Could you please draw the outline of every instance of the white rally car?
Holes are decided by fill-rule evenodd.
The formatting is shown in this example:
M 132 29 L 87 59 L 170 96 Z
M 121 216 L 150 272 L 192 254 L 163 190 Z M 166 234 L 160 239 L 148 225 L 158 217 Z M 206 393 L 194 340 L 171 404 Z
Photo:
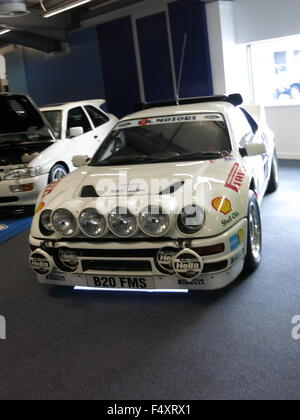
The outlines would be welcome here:
M 165 289 L 212 290 L 225 287 L 238 277 L 243 270 L 252 271 L 257 268 L 261 260 L 262 238 L 260 205 L 267 190 L 276 191 L 278 184 L 278 167 L 273 135 L 266 122 L 263 108 L 256 106 L 241 109 L 242 99 L 239 95 L 182 100 L 178 103 L 145 105 L 141 111 L 120 121 L 91 160 L 86 156 L 75 156 L 74 165 L 80 167 L 74 174 L 49 187 L 40 197 L 30 236 L 31 253 L 30 264 L 42 284 L 122 289 Z
M 0 213 L 7 213 L 11 214 L 34 210 L 37 198 L 40 193 L 48 184 L 58 180 L 75 169 L 72 163 L 72 156 L 80 154 L 87 154 L 91 156 L 95 153 L 104 139 L 118 121 L 113 115 L 107 114 L 98 108 L 106 101 L 95 101 L 72 103 L 45 108 L 42 114 L 28 97 L 24 95 L 6 94 L 0 94 L 1 115 L 0 134 Z

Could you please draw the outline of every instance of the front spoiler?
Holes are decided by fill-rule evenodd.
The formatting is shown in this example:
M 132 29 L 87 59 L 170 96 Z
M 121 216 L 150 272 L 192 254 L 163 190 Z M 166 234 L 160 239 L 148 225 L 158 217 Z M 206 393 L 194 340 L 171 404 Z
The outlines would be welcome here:
M 154 290 L 201 290 L 206 291 L 222 289 L 232 283 L 242 272 L 244 265 L 244 257 L 239 262 L 234 265 L 228 270 L 219 274 L 209 275 L 200 275 L 199 278 L 191 282 L 179 278 L 175 276 L 159 276 L 151 277 L 154 281 Z M 91 280 L 94 275 L 74 274 L 69 274 L 58 272 L 54 272 L 46 277 L 37 274 L 38 280 L 41 284 L 73 287 L 94 288 L 96 287 L 91 285 Z M 123 291 L 147 291 L 147 288 L 138 289 L 134 288 L 129 289 L 124 286 Z M 101 291 L 101 288 L 96 288 L 100 291 Z M 104 286 L 102 289 L 107 290 Z M 128 277 L 126 274 L 124 277 Z M 146 275 L 144 278 L 147 279 Z M 117 290 L 120 291 L 119 287 Z
M 224 253 L 202 257 L 204 265 L 209 264 L 217 264 L 223 261 L 227 262 L 223 268 L 216 271 L 204 272 L 198 276 L 196 280 L 192 281 L 183 280 L 178 275 L 162 274 L 157 267 L 153 258 L 147 257 L 141 259 L 147 260 L 151 268 L 149 271 L 141 272 L 123 272 L 118 270 L 120 259 L 124 263 L 133 259 L 136 260 L 141 257 L 132 258 L 128 257 L 121 258 L 104 256 L 100 254 L 109 250 L 121 252 L 127 252 L 130 248 L 133 253 L 151 248 L 159 250 L 164 247 L 174 246 L 174 242 L 160 242 L 150 241 L 126 243 L 116 242 L 93 242 L 85 241 L 75 242 L 59 241 L 54 244 L 50 241 L 38 239 L 30 237 L 30 244 L 33 250 L 41 248 L 45 251 L 51 254 L 56 249 L 62 247 L 67 247 L 70 249 L 85 250 L 88 254 L 93 252 L 93 257 L 85 256 L 79 256 L 79 269 L 74 273 L 61 272 L 56 265 L 51 274 L 47 275 L 37 275 L 40 283 L 53 285 L 68 286 L 92 287 L 93 283 L 93 277 L 102 277 L 129 278 L 134 279 L 138 278 L 149 279 L 155 289 L 177 289 L 200 290 L 215 290 L 225 287 L 235 280 L 243 270 L 244 260 L 247 250 L 247 219 L 243 219 L 227 231 L 219 236 L 211 238 L 195 239 L 191 241 L 191 248 L 205 247 L 215 245 L 224 242 L 225 248 Z M 98 271 L 91 268 L 83 272 L 83 265 L 84 261 L 91 258 L 98 261 L 109 261 L 112 267 L 111 271 Z M 245 233 L 243 241 L 238 244 L 232 244 L 232 236 L 237 234 L 241 229 Z

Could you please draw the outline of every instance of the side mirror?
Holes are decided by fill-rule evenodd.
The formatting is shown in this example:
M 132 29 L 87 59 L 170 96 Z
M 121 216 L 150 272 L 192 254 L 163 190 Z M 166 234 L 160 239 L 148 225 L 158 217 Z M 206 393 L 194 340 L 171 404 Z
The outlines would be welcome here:
M 84 128 L 82 127 L 71 127 L 69 130 L 69 136 L 70 138 L 74 138 L 80 136 L 84 134 Z
M 248 156 L 248 157 L 261 155 L 267 153 L 266 145 L 263 143 L 253 143 L 249 144 L 246 144 L 244 148 L 240 149 L 241 154 L 243 157 Z
M 90 160 L 91 159 L 87 156 L 79 155 L 72 157 L 72 163 L 75 168 L 79 168 L 83 166 L 87 165 Z

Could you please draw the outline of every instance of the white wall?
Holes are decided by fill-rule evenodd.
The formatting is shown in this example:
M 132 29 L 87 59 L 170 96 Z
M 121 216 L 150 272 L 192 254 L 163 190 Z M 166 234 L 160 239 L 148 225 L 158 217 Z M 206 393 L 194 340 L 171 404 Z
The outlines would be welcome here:
M 236 39 L 238 43 L 250 43 L 263 40 L 288 36 L 293 35 L 300 34 L 300 0 L 234 0 L 235 6 L 235 15 Z
M 300 134 L 299 127 L 300 107 L 292 105 L 290 106 L 285 106 L 267 107 L 266 110 L 267 117 L 269 124 L 275 135 L 275 139 L 278 153 L 280 158 L 285 159 L 300 159 Z
M 250 102 L 250 88 L 248 70 L 248 66 L 247 49 L 245 45 L 237 45 L 235 35 L 234 12 L 234 2 L 220 1 L 207 4 L 206 9 L 208 22 L 209 40 L 210 52 L 213 76 L 214 90 L 215 94 L 224 93 L 228 94 L 240 92 L 246 101 Z
M 6 64 L 4 56 L 0 55 L 0 79 L 6 79 Z
M 234 2 L 218 1 L 206 5 L 209 33 L 209 40 L 215 93 L 226 93 L 239 92 L 243 94 L 246 102 L 250 102 L 251 96 L 248 60 L 246 44 L 273 38 L 291 35 L 300 34 L 300 0 L 235 0 Z M 287 159 L 300 159 L 300 139 L 299 126 L 300 106 L 280 106 L 278 107 L 267 107 L 266 112 L 269 123 L 274 133 L 279 157 Z

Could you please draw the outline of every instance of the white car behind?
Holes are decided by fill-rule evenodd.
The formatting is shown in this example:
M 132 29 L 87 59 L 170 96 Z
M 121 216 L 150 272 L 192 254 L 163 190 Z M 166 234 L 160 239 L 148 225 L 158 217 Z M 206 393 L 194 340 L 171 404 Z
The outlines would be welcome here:
M 2 121 L 0 127 L 0 213 L 14 214 L 33 210 L 38 196 L 43 189 L 50 183 L 57 181 L 75 169 L 72 163 L 73 156 L 80 154 L 93 156 L 105 138 L 118 121 L 117 117 L 106 113 L 99 108 L 106 102 L 101 100 L 78 102 L 56 105 L 42 109 L 43 114 L 39 111 L 34 103 L 26 95 L 0 94 L 0 103 Z

